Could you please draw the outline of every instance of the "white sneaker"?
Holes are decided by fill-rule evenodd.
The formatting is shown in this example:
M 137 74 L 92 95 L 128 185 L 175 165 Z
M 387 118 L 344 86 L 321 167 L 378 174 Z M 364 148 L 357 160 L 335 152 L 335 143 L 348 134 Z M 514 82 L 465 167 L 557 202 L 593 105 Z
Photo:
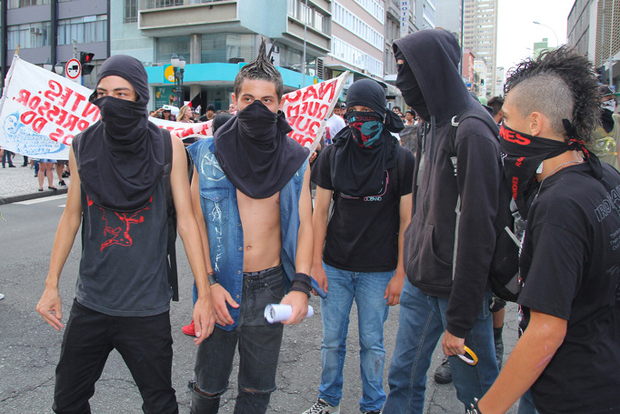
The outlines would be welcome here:
M 319 398 L 315 404 L 310 408 L 301 414 L 340 414 L 339 406 L 331 406 L 323 400 Z

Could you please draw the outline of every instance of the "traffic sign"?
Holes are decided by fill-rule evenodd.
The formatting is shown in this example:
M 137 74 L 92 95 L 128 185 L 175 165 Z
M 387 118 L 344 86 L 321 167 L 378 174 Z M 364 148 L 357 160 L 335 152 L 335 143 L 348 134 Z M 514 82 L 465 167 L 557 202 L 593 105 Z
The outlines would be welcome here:
M 65 71 L 66 74 L 69 79 L 75 80 L 81 76 L 82 72 L 80 61 L 74 58 L 69 60 L 66 64 Z

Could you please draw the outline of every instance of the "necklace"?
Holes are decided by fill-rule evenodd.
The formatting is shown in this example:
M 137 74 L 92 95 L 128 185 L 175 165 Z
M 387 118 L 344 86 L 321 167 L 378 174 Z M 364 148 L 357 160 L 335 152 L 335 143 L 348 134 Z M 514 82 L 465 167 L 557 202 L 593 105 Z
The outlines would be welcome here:
M 572 163 L 576 163 L 578 164 L 583 162 L 583 159 L 579 160 L 571 160 L 561 164 L 558 166 L 542 179 L 535 197 L 534 200 L 536 200 L 539 194 L 546 179 L 551 176 L 563 167 L 567 165 Z

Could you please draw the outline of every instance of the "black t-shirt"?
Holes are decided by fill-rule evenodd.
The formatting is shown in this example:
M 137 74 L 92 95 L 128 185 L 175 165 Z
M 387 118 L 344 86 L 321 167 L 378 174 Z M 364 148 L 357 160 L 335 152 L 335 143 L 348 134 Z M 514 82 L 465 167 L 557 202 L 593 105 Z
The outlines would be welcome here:
M 524 286 L 517 302 L 522 305 L 526 319 L 529 319 L 529 309 L 567 320 L 567 332 L 564 341 L 547 367 L 532 388 L 535 405 L 541 413 L 587 413 L 620 412 L 620 308 L 618 286 L 620 271 L 620 175 L 605 163 L 603 180 L 598 181 L 591 175 L 589 164 L 567 167 L 546 179 L 537 198 L 530 210 L 520 262 Z
M 333 212 L 329 221 L 323 253 L 323 261 L 329 265 L 340 269 L 357 272 L 377 272 L 390 271 L 396 269 L 398 258 L 398 240 L 400 217 L 400 197 L 412 193 L 414 155 L 398 145 L 397 150 L 407 154 L 398 157 L 398 162 L 395 167 L 384 172 L 383 190 L 377 195 L 363 197 L 353 197 L 334 191 Z M 320 154 L 312 171 L 312 182 L 325 189 L 334 190 L 331 181 L 331 154 L 337 147 L 328 145 Z M 400 166 L 401 172 L 399 177 L 399 165 L 404 159 L 404 166 Z

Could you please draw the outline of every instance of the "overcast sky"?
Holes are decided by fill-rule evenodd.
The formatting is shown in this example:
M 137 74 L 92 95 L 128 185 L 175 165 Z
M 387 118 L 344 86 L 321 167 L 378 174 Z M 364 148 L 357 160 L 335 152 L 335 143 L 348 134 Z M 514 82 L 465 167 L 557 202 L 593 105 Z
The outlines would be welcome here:
M 567 43 L 567 19 L 575 0 L 499 0 L 498 8 L 498 38 L 497 65 L 504 67 L 506 71 L 522 60 L 532 55 L 533 43 L 540 41 L 544 38 L 548 38 L 549 46 L 556 46 L 556 40 L 561 45 Z M 539 21 L 542 25 L 533 24 L 533 21 Z

